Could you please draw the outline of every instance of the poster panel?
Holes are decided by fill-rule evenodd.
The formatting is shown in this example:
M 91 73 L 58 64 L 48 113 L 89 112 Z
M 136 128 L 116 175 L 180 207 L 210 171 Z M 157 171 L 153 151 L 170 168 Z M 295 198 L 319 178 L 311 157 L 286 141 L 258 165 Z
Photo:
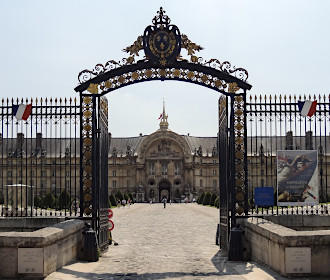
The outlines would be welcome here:
M 284 150 L 282 151 L 277 151 L 277 198 L 279 206 L 294 206 L 313 205 L 317 205 L 319 201 L 319 192 L 317 160 L 317 150 Z

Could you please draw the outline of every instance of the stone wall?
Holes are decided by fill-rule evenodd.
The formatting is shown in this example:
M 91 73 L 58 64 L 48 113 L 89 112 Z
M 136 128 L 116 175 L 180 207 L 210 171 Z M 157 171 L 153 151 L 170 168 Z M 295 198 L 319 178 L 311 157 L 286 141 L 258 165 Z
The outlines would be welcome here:
M 267 265 L 284 276 L 315 275 L 330 276 L 330 230 L 306 231 L 297 231 L 271 222 L 261 218 L 248 218 L 240 221 L 244 231 L 243 246 L 247 249 L 247 254 L 251 260 L 262 263 Z M 298 269 L 296 273 L 289 273 L 290 269 L 289 261 L 291 261 L 286 253 L 286 248 L 310 248 L 311 254 L 311 269 L 310 273 L 299 273 Z
M 24 277 L 28 276 L 37 279 L 42 278 L 75 259 L 76 259 L 81 248 L 82 244 L 82 232 L 84 228 L 84 223 L 79 220 L 69 220 L 32 232 L 4 232 L 0 233 L 0 259 L 2 260 L 0 263 L 0 277 L 6 277 L 11 278 Z M 22 248 L 37 249 L 41 254 L 37 258 L 36 262 L 40 262 L 40 267 L 37 266 L 32 269 L 33 263 L 28 270 L 21 272 L 25 265 L 20 257 L 20 252 Z
M 330 230 L 330 216 L 310 215 L 281 215 L 279 216 L 265 216 L 264 218 L 276 224 L 278 224 L 295 230 L 302 231 L 326 230 Z
M 51 226 L 61 222 L 65 221 L 65 217 L 32 217 L 34 218 L 28 217 L 7 217 L 3 218 L 0 218 L 0 232 L 30 232 L 35 231 L 41 229 L 45 227 Z

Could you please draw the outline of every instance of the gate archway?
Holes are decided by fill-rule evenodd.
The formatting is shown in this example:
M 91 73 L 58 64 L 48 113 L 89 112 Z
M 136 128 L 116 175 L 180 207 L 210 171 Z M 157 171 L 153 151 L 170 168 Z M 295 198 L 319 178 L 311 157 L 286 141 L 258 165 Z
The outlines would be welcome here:
M 186 35 L 182 34 L 176 25 L 170 24 L 170 20 L 161 7 L 151 24 L 146 27 L 143 35 L 139 36 L 135 42 L 123 50 L 130 55 L 120 61 L 110 60 L 104 64 L 97 64 L 93 70 L 82 70 L 77 77 L 80 84 L 74 90 L 80 93 L 81 114 L 80 175 L 81 215 L 90 217 L 94 228 L 97 232 L 101 249 L 107 246 L 108 173 L 107 160 L 109 143 L 108 134 L 108 108 L 106 99 L 101 97 L 106 94 L 122 87 L 142 82 L 154 80 L 174 80 L 193 83 L 222 93 L 219 99 L 219 124 L 218 139 L 220 180 L 220 247 L 226 251 L 230 227 L 236 226 L 236 216 L 248 213 L 247 192 L 246 113 L 246 92 L 251 89 L 251 85 L 247 83 L 248 73 L 245 69 L 233 67 L 228 61 L 221 62 L 217 59 L 204 60 L 196 54 L 203 48 L 191 41 Z M 189 58 L 184 58 L 181 53 L 181 49 L 186 49 Z M 136 61 L 140 51 L 144 52 L 144 58 Z

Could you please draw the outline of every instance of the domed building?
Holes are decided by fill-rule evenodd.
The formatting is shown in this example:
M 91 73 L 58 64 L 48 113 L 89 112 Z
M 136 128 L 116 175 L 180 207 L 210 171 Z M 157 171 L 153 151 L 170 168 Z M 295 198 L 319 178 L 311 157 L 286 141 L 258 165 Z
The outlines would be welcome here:
M 119 138 L 111 138 L 109 161 L 109 193 L 115 193 L 119 191 L 123 193 L 131 193 L 137 202 L 151 201 L 156 202 L 160 201 L 165 197 L 169 200 L 176 202 L 186 200 L 191 201 L 204 191 L 209 191 L 213 193 L 219 193 L 218 180 L 218 155 L 216 146 L 217 142 L 217 137 L 195 137 L 187 135 L 180 135 L 174 132 L 169 129 L 168 118 L 164 107 L 161 115 L 160 128 L 150 135 L 141 135 L 137 137 Z

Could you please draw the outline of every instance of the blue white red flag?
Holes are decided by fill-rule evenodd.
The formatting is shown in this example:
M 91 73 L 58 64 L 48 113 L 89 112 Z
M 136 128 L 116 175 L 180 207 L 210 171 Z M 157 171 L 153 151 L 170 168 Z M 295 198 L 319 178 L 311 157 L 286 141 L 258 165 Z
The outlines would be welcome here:
M 298 107 L 301 115 L 305 117 L 307 116 L 310 117 L 314 115 L 316 111 L 317 100 L 313 101 L 312 101 L 306 100 L 308 101 L 298 101 Z
M 25 104 L 21 104 L 19 105 L 12 105 L 12 115 L 15 116 L 17 120 L 27 120 L 29 117 L 32 111 L 32 104 L 24 105 Z

